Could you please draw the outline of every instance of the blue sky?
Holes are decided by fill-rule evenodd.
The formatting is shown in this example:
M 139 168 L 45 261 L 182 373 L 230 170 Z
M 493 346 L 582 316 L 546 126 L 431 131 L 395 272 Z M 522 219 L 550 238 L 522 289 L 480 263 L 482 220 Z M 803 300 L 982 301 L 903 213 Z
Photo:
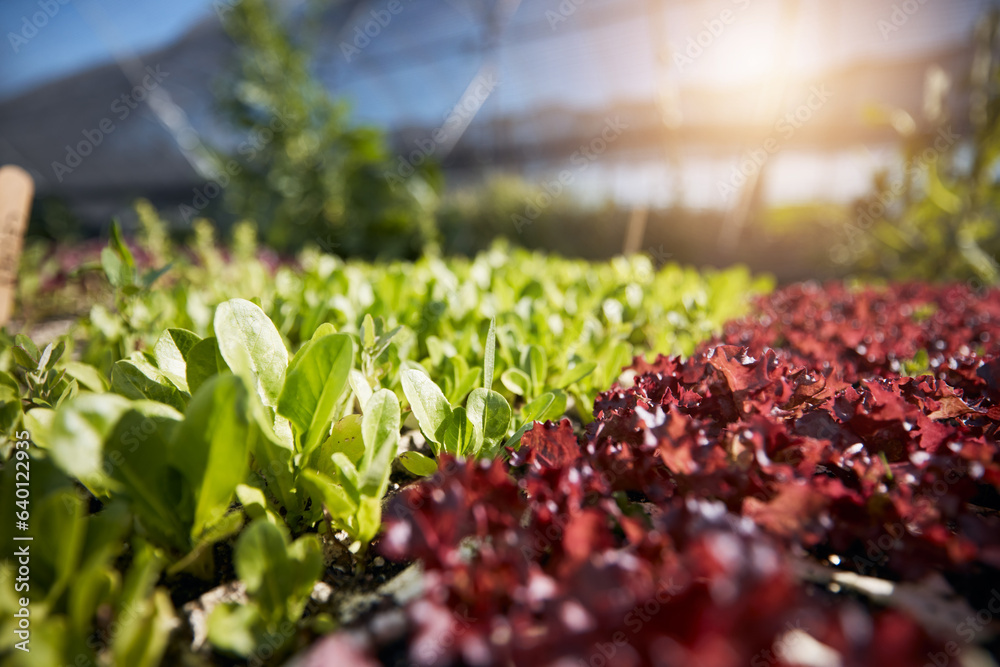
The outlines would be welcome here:
M 49 79 L 53 79 L 83 68 L 111 60 L 115 52 L 124 48 L 141 52 L 163 45 L 178 37 L 193 23 L 212 11 L 212 0 L 174 0 L 155 2 L 148 0 L 3 0 L 0 5 L 0 97 L 6 97 Z
M 659 29 L 648 15 L 628 16 L 614 0 L 588 0 L 584 11 L 568 15 L 567 25 L 550 26 L 547 18 L 563 0 L 524 0 L 510 27 L 516 34 L 500 58 L 504 84 L 484 112 L 522 112 L 537 104 L 568 102 L 598 107 L 611 98 L 647 98 L 664 73 L 655 67 L 660 41 L 681 50 L 728 10 L 734 17 L 733 26 L 689 68 L 667 67 L 680 84 L 717 84 L 756 77 L 773 65 L 773 56 L 763 45 L 776 43 L 777 0 L 666 0 L 636 7 L 658 7 Z M 197 21 L 213 14 L 213 3 L 235 0 L 0 0 L 0 100 L 39 84 L 113 59 L 115 54 L 146 53 L 178 38 Z M 417 14 L 389 25 L 385 34 L 348 66 L 337 45 L 351 34 L 332 36 L 321 59 L 333 64 L 337 93 L 354 101 L 358 120 L 390 125 L 406 120 L 436 121 L 455 103 L 477 69 L 482 55 L 475 49 L 479 31 L 455 10 L 464 0 L 432 0 Z M 805 0 L 796 40 L 793 69 L 809 74 L 833 64 L 866 56 L 901 55 L 967 39 L 971 23 L 989 0 L 935 0 L 924 5 L 899 33 L 887 38 L 879 33 L 879 20 L 888 17 L 895 0 Z M 426 54 L 408 58 L 403 71 L 396 53 L 414 41 L 426 43 Z M 472 50 L 458 48 L 470 39 L 453 37 L 455 31 L 471 35 Z M 519 39 L 533 33 L 545 39 Z M 426 22 L 446 16 L 440 25 Z M 303 0 L 282 0 L 288 6 Z M 384 0 L 374 0 L 371 6 L 381 6 Z
M 148 51 L 164 45 L 183 34 L 193 23 L 212 13 L 213 0 L 0 0 L 0 98 L 7 97 L 43 82 L 112 59 L 115 52 Z M 822 44 L 822 48 L 803 49 L 812 59 L 835 60 L 842 50 L 856 54 L 888 48 L 898 53 L 929 48 L 935 41 L 950 40 L 967 32 L 969 17 L 976 16 L 988 0 L 936 0 L 933 6 L 924 7 L 902 33 L 889 40 L 879 37 L 876 19 L 887 13 L 892 0 L 841 0 L 833 5 L 826 0 L 806 0 L 805 6 L 830 8 L 806 13 L 808 18 L 821 20 L 819 25 L 800 24 L 798 32 L 810 45 Z M 678 47 L 701 30 L 703 21 L 716 19 L 720 8 L 731 10 L 740 20 L 725 40 L 733 49 L 716 48 L 689 75 L 707 81 L 739 60 L 745 68 L 754 64 L 748 57 L 755 54 L 779 4 L 773 0 L 685 0 L 664 2 L 666 25 L 662 36 L 673 40 Z M 545 23 L 543 13 L 560 6 L 560 0 L 526 0 L 518 13 L 519 19 Z M 645 25 L 628 27 L 635 34 L 646 34 Z M 795 58 L 798 67 L 820 64 L 805 62 L 801 54 Z M 392 39 L 404 43 L 409 36 L 396 33 Z M 587 43 L 587 49 L 600 48 L 600 43 Z M 457 6 L 462 0 L 440 0 Z M 570 16 L 570 26 L 580 17 Z M 562 36 L 573 30 L 560 28 Z M 300 0 L 285 0 L 286 4 L 295 4 Z M 590 6 L 606 4 L 591 0 Z M 884 4 L 885 11 L 874 8 Z M 558 39 L 552 41 L 559 51 Z M 586 27 L 582 22 L 572 27 Z

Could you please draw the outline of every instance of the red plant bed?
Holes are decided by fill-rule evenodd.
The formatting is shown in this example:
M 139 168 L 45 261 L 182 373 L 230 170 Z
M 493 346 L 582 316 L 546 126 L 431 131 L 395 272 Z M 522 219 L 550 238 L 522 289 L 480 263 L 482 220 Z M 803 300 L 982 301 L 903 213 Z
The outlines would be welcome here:
M 406 609 L 406 639 L 393 656 L 420 665 L 779 665 L 838 654 L 843 665 L 957 665 L 956 655 L 990 643 L 994 617 L 1000 620 L 1000 472 L 997 435 L 1000 424 L 1000 291 L 973 294 L 968 288 L 905 285 L 883 290 L 850 291 L 839 285 L 799 285 L 777 292 L 689 359 L 635 360 L 633 386 L 615 386 L 595 400 L 595 420 L 579 439 L 568 422 L 536 424 L 509 462 L 472 463 L 444 460 L 437 476 L 403 491 L 389 508 L 381 552 L 394 559 L 423 561 L 427 592 Z M 934 376 L 900 377 L 901 364 L 926 349 Z M 388 653 L 371 640 L 351 650 Z

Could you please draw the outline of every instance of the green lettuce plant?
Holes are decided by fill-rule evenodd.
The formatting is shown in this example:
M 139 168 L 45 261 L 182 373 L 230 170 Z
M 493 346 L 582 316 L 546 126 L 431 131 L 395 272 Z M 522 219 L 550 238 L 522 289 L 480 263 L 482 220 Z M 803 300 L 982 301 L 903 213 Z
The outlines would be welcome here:
M 268 655 L 283 655 L 295 636 L 295 625 L 302 616 L 313 589 L 323 570 L 322 548 L 315 534 L 305 535 L 292 542 L 285 527 L 262 518 L 253 522 L 240 536 L 236 543 L 234 558 L 236 574 L 246 587 L 249 604 L 224 603 L 214 607 L 208 622 L 208 639 L 217 650 L 246 658 L 264 646 L 269 650 Z
M 183 413 L 168 405 L 151 400 L 131 400 L 115 394 L 83 393 L 53 413 L 47 424 L 37 423 L 32 436 L 65 473 L 77 479 L 100 499 L 126 499 L 136 516 L 138 533 L 179 557 L 172 570 L 189 567 L 206 577 L 211 570 L 210 545 L 241 528 L 242 514 L 228 512 L 237 486 L 244 479 L 256 434 L 249 421 L 249 394 L 241 378 L 225 373 L 213 377 L 198 388 Z
M 115 667 L 154 667 L 161 663 L 170 634 L 177 622 L 168 593 L 156 585 L 167 559 L 161 551 L 139 537 L 128 539 L 131 515 L 125 502 L 110 502 L 96 514 L 88 514 L 86 499 L 51 461 L 42 456 L 16 456 L 16 460 L 30 459 L 32 496 L 28 502 L 29 532 L 16 531 L 14 522 L 5 522 L 0 529 L 0 537 L 8 544 L 30 548 L 31 576 L 17 579 L 18 558 L 0 560 L 0 659 L 5 665 L 20 666 L 103 663 Z M 0 508 L 8 517 L 23 506 L 15 499 L 14 466 L 9 465 L 0 474 Z M 30 653 L 15 649 L 21 597 L 30 598 L 29 615 L 31 626 Z M 124 573 L 115 567 L 115 561 L 128 551 L 130 564 Z M 115 630 L 112 634 L 97 627 L 100 616 Z M 14 535 L 34 537 L 32 541 L 13 542 Z
M 496 455 L 505 441 L 512 416 L 511 406 L 502 395 L 492 389 L 495 371 L 496 329 L 495 322 L 491 322 L 485 347 L 484 386 L 472 390 L 464 407 L 452 405 L 438 385 L 419 369 L 406 369 L 402 375 L 402 387 L 423 434 L 435 455 L 444 452 L 457 456 L 491 457 Z M 416 465 L 409 459 L 405 464 Z

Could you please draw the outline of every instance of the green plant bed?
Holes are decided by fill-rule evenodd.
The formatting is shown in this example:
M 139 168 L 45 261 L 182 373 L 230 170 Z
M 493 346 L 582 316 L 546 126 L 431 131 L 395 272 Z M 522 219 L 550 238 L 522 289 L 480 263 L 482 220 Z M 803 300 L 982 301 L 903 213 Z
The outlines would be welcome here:
M 34 536 L 30 601 L 33 653 L 17 651 L 10 631 L 0 648 L 14 664 L 77 664 L 223 664 L 260 658 L 259 647 L 270 646 L 264 664 L 275 664 L 358 613 L 383 593 L 405 598 L 396 575 L 409 571 L 372 553 L 380 534 L 384 501 L 410 483 L 437 470 L 440 456 L 490 459 L 510 454 L 535 420 L 570 418 L 581 427 L 593 419 L 592 402 L 638 356 L 657 349 L 687 355 L 772 286 L 742 269 L 703 273 L 673 265 L 657 267 L 644 255 L 591 264 L 496 245 L 471 259 L 428 257 L 415 262 L 365 263 L 306 250 L 292 261 L 276 262 L 257 246 L 252 227 L 238 227 L 231 247 L 219 248 L 207 223 L 199 223 L 191 249 L 171 246 L 147 209 L 143 235 L 131 245 L 116 231 L 99 257 L 82 257 L 74 277 L 58 287 L 27 280 L 19 301 L 62 299 L 88 315 L 72 319 L 68 332 L 41 346 L 24 334 L 4 330 L 0 355 L 0 432 L 4 464 L 0 504 L 5 514 L 27 511 L 28 534 Z M 30 464 L 30 498 L 23 509 L 17 503 L 16 462 Z M 5 590 L 0 607 L 10 620 L 20 604 Z M 0 578 L 9 580 L 18 565 L 8 558 L 0 566 Z M 10 544 L 17 526 L 5 522 L 2 536 Z

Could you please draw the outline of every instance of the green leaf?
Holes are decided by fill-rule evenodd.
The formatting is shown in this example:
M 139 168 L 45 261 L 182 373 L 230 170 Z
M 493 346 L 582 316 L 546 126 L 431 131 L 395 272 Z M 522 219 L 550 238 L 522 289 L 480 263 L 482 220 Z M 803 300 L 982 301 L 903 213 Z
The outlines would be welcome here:
M 21 418 L 23 413 L 19 387 L 17 381 L 8 373 L 0 371 L 0 434 L 7 433 L 13 429 Z
M 160 576 L 165 560 L 163 553 L 144 539 L 138 538 L 132 543 L 133 559 L 124 580 L 120 598 L 116 610 L 119 614 L 128 610 L 130 606 L 143 603 L 148 597 Z
M 202 534 L 225 516 L 237 485 L 243 481 L 248 465 L 248 453 L 253 447 L 252 439 L 256 431 L 250 427 L 249 397 L 243 381 L 238 377 L 226 374 L 209 379 L 192 398 L 183 422 L 175 431 L 170 450 L 172 465 L 180 470 L 194 494 L 195 510 L 190 536 L 196 543 Z
M 239 533 L 243 526 L 244 522 L 244 518 L 242 513 L 237 511 L 230 511 L 221 520 L 213 524 L 204 532 L 200 535 L 199 542 L 195 548 L 196 552 L 210 547 L 216 543 L 223 541 L 233 535 Z
M 115 481 L 118 492 L 129 499 L 132 509 L 151 538 L 161 545 L 168 546 L 182 552 L 187 550 L 189 537 L 187 527 L 193 515 L 193 506 L 189 503 L 184 506 L 176 475 L 170 465 L 170 440 L 182 416 L 176 413 L 172 416 L 147 414 L 132 408 L 121 418 L 107 439 L 104 455 L 105 472 Z
M 452 412 L 445 425 L 445 431 L 442 444 L 446 452 L 456 456 L 468 454 L 473 442 L 474 430 L 467 416 L 466 408 L 457 407 Z
M 451 407 L 441 390 L 426 374 L 414 369 L 409 369 L 402 372 L 401 381 L 404 393 L 409 402 L 424 435 L 432 445 L 436 455 L 439 450 L 444 438 L 445 430 L 448 426 L 452 412 Z
M 340 453 L 334 453 L 331 458 L 334 464 L 335 476 L 335 480 L 356 505 L 360 500 L 361 494 L 360 489 L 359 474 L 356 466 L 344 455 Z
M 295 472 L 293 468 L 295 454 L 290 425 L 283 417 L 272 417 L 255 394 L 250 394 L 252 429 L 255 434 L 252 451 L 255 475 L 251 478 L 255 483 L 266 483 L 269 493 L 277 502 L 276 510 L 283 508 L 289 513 L 293 515 L 304 507 L 304 501 L 295 495 Z M 276 433 L 283 423 L 287 430 L 287 435 Z
M 90 631 L 92 624 L 92 620 L 102 605 L 110 606 L 120 584 L 120 578 L 117 572 L 112 571 L 95 563 L 77 574 L 74 585 L 68 591 L 67 609 L 74 628 L 82 636 Z M 124 541 L 124 530 L 118 539 L 120 543 Z
M 49 343 L 42 352 L 37 368 L 38 372 L 45 372 L 53 369 L 58 361 L 62 356 L 65 350 L 65 342 L 61 340 L 57 343 Z
M 632 346 L 622 340 L 610 350 L 602 364 L 603 365 L 604 381 L 598 386 L 606 386 L 611 384 L 616 381 L 621 373 L 622 369 L 630 364 L 632 360 Z
M 46 575 L 49 580 L 45 582 L 39 601 L 53 605 L 74 581 L 81 558 L 85 556 L 83 550 L 86 532 L 85 509 L 82 501 L 70 487 L 64 487 L 39 498 L 31 498 L 31 518 L 33 527 L 45 527 L 45 531 L 36 528 L 32 553 L 38 555 L 47 572 L 33 575 L 37 577 Z M 36 578 L 32 583 L 44 584 Z
M 112 287 L 120 289 L 133 284 L 134 272 L 111 248 L 107 247 L 102 249 L 101 254 L 101 265 Z
M 129 399 L 113 394 L 92 394 L 84 393 L 64 404 L 56 411 L 48 432 L 48 449 L 55 463 L 69 476 L 78 478 L 88 486 L 105 479 L 103 472 L 103 454 L 104 442 L 122 416 L 132 408 Z M 38 410 L 32 410 L 29 415 Z
M 65 350 L 65 342 L 61 340 L 57 343 L 50 343 L 46 346 L 41 355 L 38 362 L 37 371 L 42 372 L 53 369 Z
M 153 269 L 146 272 L 142 277 L 141 283 L 144 288 L 149 289 L 155 282 L 172 268 L 172 263 L 170 263 L 158 269 Z
M 38 356 L 33 357 L 20 346 L 16 346 L 11 349 L 13 358 L 16 364 L 21 367 L 30 371 L 36 370 L 38 362 Z
M 65 372 L 60 374 L 60 379 L 55 382 L 58 387 L 60 383 L 64 383 L 64 388 L 58 392 L 59 396 L 55 402 L 54 407 L 58 408 L 62 403 L 73 398 L 79 394 L 79 384 L 76 380 L 71 378 L 67 382 Z
M 134 270 L 136 265 L 132 254 L 124 240 L 118 221 L 114 220 L 111 227 L 109 247 L 113 249 L 125 265 L 130 269 Z
M 148 399 L 167 404 L 179 410 L 184 410 L 187 400 L 186 395 L 179 390 L 168 378 L 158 371 L 155 367 L 136 356 L 134 359 L 117 361 L 112 369 L 111 387 L 114 392 L 121 395 L 134 400 Z
M 80 644 L 75 644 L 71 639 L 73 629 L 69 626 L 67 617 L 55 614 L 48 614 L 45 623 L 31 628 L 30 652 L 10 649 L 6 651 L 4 667 L 37 667 L 41 665 L 62 665 L 73 656 L 78 656 L 89 661 L 92 654 L 89 649 L 83 649 Z M 14 602 L 9 608 L 11 612 L 4 617 L 13 619 L 12 613 L 14 608 Z M 7 641 L 8 645 L 13 644 L 14 635 L 11 631 L 11 637 Z M 13 624 L 5 623 L 5 627 L 14 628 Z M 4 570 L 3 574 L 13 576 Z M 12 573 L 14 566 L 10 566 Z
M 375 333 L 375 327 L 373 319 L 370 314 L 366 314 L 362 324 L 362 347 L 365 349 L 370 350 L 374 348 L 376 340 Z
M 189 388 L 189 393 L 193 395 L 201 386 L 207 380 L 220 372 L 218 361 L 220 354 L 216 337 L 209 337 L 198 342 L 191 348 L 186 356 L 185 381 Z
M 458 404 L 463 402 L 470 392 L 480 384 L 480 379 L 482 376 L 482 370 L 478 368 L 474 368 L 467 371 L 459 380 L 451 391 L 448 396 L 452 404 Z
M 596 395 L 596 390 L 585 391 L 576 389 L 570 392 L 574 399 L 576 406 L 576 413 L 580 420 L 585 426 L 594 420 L 592 409 Z
M 249 657 L 261 644 L 261 640 L 264 639 L 267 631 L 257 606 L 232 603 L 222 603 L 215 606 L 209 616 L 207 626 L 207 639 L 216 650 L 242 657 Z
M 395 457 L 398 446 L 401 417 L 398 399 L 392 391 L 383 389 L 375 393 L 366 405 L 362 426 L 364 445 L 364 454 L 359 468 L 361 493 L 372 497 L 381 498 L 387 488 L 392 461 Z
M 381 527 L 381 499 L 374 497 L 363 498 L 357 512 L 357 530 L 356 539 L 364 545 L 366 545 L 373 540 L 378 533 Z
M 32 369 L 36 368 L 40 357 L 39 350 L 31 339 L 26 335 L 22 333 L 18 333 L 15 337 L 15 346 L 24 354 L 26 364 L 19 359 L 15 359 L 18 363 L 27 368 Z
M 567 401 L 567 395 L 561 391 L 547 392 L 534 399 L 522 408 L 521 419 L 526 422 L 554 420 L 562 416 L 565 412 Z
M 531 390 L 531 378 L 523 371 L 517 368 L 508 368 L 501 376 L 501 383 L 511 392 L 516 395 L 525 396 L 529 395 Z
M 127 607 L 128 611 L 120 612 L 114 626 L 119 628 L 119 633 L 113 636 L 111 652 L 114 658 L 113 667 L 156 667 L 162 663 L 170 635 L 176 625 L 176 619 L 169 595 L 164 589 L 157 589 L 140 602 L 136 602 Z
M 311 336 L 311 340 L 317 340 L 328 335 L 336 334 L 337 332 L 336 327 L 330 323 L 323 323 L 318 326 Z
M 169 596 L 164 589 L 154 589 L 165 560 L 162 554 L 141 539 L 134 539 L 132 543 L 134 558 L 125 579 L 116 610 L 115 626 L 119 631 L 113 635 L 110 652 L 114 658 L 113 667 L 155 667 L 161 663 L 169 635 L 176 621 Z
M 354 465 L 359 465 L 365 453 L 362 431 L 362 415 L 348 415 L 334 424 L 330 437 L 326 439 L 312 455 L 313 468 L 332 476 L 335 474 L 333 467 L 332 457 L 336 452 L 345 455 Z
M 265 518 L 271 521 L 274 516 L 269 510 L 267 500 L 262 490 L 256 487 L 245 484 L 239 484 L 236 489 L 236 496 L 242 506 L 244 511 L 251 520 L 261 518 Z
M 521 439 L 526 432 L 531 429 L 534 424 L 532 421 L 525 421 L 504 444 L 504 448 L 518 448 Z
M 552 386 L 557 389 L 563 389 L 581 380 L 591 374 L 596 370 L 597 366 L 596 362 L 583 362 L 565 371 L 557 378 L 553 381 Z
M 432 367 L 437 367 L 441 365 L 445 359 L 453 356 L 457 353 L 453 345 L 442 340 L 436 336 L 428 336 L 425 341 L 427 348 L 430 361 Z
M 245 583 L 248 593 L 268 625 L 275 625 L 279 620 L 297 621 L 323 568 L 322 548 L 316 535 L 305 535 L 290 545 L 285 527 L 258 520 L 251 524 L 237 540 L 234 557 L 234 565 L 239 578 Z
M 289 618 L 296 621 L 300 618 L 311 595 L 315 584 L 323 573 L 323 549 L 317 534 L 307 534 L 298 538 L 289 546 L 288 551 L 289 562 L 294 574 L 292 578 L 293 583 L 292 594 L 285 597 L 289 609 Z
M 902 374 L 914 377 L 930 373 L 929 358 L 926 350 L 922 349 L 917 352 L 912 360 L 902 362 Z
M 358 504 L 345 490 L 325 474 L 311 470 L 303 470 L 299 479 L 311 497 L 325 506 L 340 528 L 346 528 L 348 519 L 353 516 L 357 510 Z
M 354 358 L 354 348 L 352 339 L 344 334 L 333 334 L 310 342 L 297 354 L 288 369 L 284 385 L 278 400 L 278 413 L 287 418 L 297 430 L 301 440 L 301 451 L 307 457 L 325 438 L 339 400 L 345 389 Z
M 216 311 L 213 325 L 221 355 L 231 370 L 236 374 L 242 376 L 259 395 L 266 406 L 276 408 L 283 385 L 288 364 L 288 353 L 277 329 L 261 308 L 243 299 L 232 299 L 219 305 Z
M 406 470 L 415 475 L 423 477 L 432 475 L 436 473 L 438 468 L 438 463 L 433 459 L 415 451 L 406 451 L 398 457 L 401 464 Z
M 397 326 L 391 331 L 386 333 L 382 333 L 378 335 L 374 348 L 371 352 L 372 359 L 378 358 L 388 347 L 395 335 L 402 330 L 402 326 Z M 378 319 L 379 326 L 376 328 L 381 328 L 381 318 Z
M 474 440 L 476 446 L 473 455 L 478 455 L 481 449 L 485 449 L 486 453 L 490 455 L 497 450 L 505 437 L 512 417 L 512 410 L 505 398 L 497 392 L 482 388 L 478 388 L 472 391 L 467 404 L 468 417 L 478 435 Z
M 192 349 L 201 340 L 195 333 L 182 329 L 167 329 L 159 338 L 153 348 L 153 356 L 160 372 L 170 380 L 180 391 L 189 392 L 189 388 L 186 377 L 187 371 L 187 359 Z
M 547 362 L 544 350 L 539 345 L 529 345 L 526 350 L 525 358 L 522 365 L 524 365 L 531 382 L 531 393 L 534 394 L 542 392 L 547 375 Z
M 359 405 L 363 411 L 364 407 L 373 394 L 372 388 L 369 384 L 367 378 L 360 370 L 352 369 L 349 375 L 349 383 L 358 401 Z
M 42 449 L 49 449 L 51 440 L 51 430 L 56 414 L 56 410 L 45 408 L 34 408 L 23 414 L 24 426 L 31 434 L 31 438 L 38 447 Z
M 168 595 L 161 589 L 154 593 L 151 603 L 141 603 L 131 610 L 129 615 L 124 617 L 121 625 L 114 625 L 120 630 L 112 637 L 112 647 L 108 650 L 111 660 L 108 664 L 114 667 L 154 667 L 160 663 L 174 622 L 173 610 Z
M 276 513 L 267 507 L 267 499 L 259 489 L 246 484 L 237 484 L 233 491 L 234 499 L 229 510 L 223 513 L 220 519 L 211 522 L 199 533 L 192 550 L 185 558 L 191 562 L 187 564 L 175 562 L 168 571 L 171 574 L 188 569 L 195 573 L 203 570 L 209 579 L 213 576 L 213 570 L 204 568 L 200 565 L 190 568 L 186 565 L 202 563 L 212 566 L 213 560 L 211 553 L 214 545 L 227 540 L 241 531 L 247 518 L 251 520 L 262 514 L 265 519 L 274 523 L 282 522 Z M 239 493 L 242 489 L 246 497 L 248 490 L 258 491 L 261 495 L 250 495 L 246 498 L 251 501 L 250 512 L 245 512 L 234 506 L 236 502 L 243 503 Z M 260 505 L 252 504 L 260 500 Z M 207 559 L 201 556 L 209 555 Z
M 102 393 L 108 390 L 109 386 L 102 373 L 96 368 L 88 364 L 71 360 L 64 362 L 64 367 L 68 375 L 76 380 L 82 385 L 91 391 L 98 393 Z
M 484 360 L 484 389 L 492 389 L 494 378 L 496 343 L 496 324 L 495 317 L 491 320 L 486 342 Z
M 961 196 L 957 195 L 948 188 L 941 179 L 939 172 L 939 168 L 936 163 L 931 162 L 926 170 L 927 184 L 927 197 L 928 201 L 932 202 L 943 211 L 951 215 L 957 215 L 961 209 L 963 201 Z

